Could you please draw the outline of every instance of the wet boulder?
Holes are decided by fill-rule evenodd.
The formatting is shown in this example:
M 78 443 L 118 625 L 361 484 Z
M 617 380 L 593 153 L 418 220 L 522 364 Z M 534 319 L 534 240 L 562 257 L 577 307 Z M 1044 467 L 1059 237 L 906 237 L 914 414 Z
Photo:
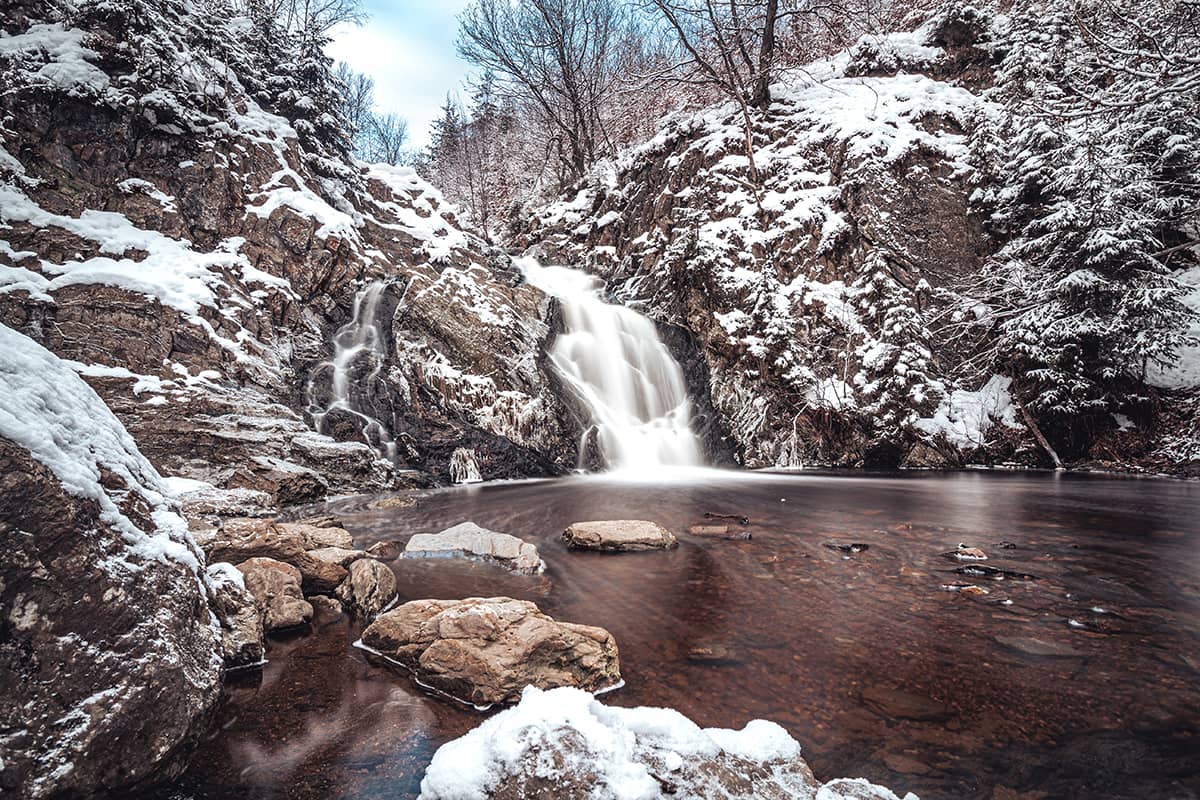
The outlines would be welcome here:
M 407 603 L 378 617 L 364 632 L 361 640 L 366 647 L 409 669 L 423 685 L 477 706 L 517 702 L 525 685 L 547 688 L 570 686 L 596 692 L 621 683 L 617 645 L 609 632 L 601 628 L 556 621 L 527 601 L 501 597 L 458 600 L 420 600 Z
M 226 668 L 236 668 L 261 663 L 264 656 L 264 635 L 262 615 L 251 592 L 247 589 L 242 572 L 229 563 L 214 563 L 207 568 L 207 581 L 209 588 L 210 604 L 220 624 L 223 662 Z
M 605 706 L 588 693 L 570 687 L 543 691 L 532 686 L 524 691 L 519 704 L 492 717 L 465 735 L 442 746 L 433 757 L 421 785 L 421 800 L 553 798 L 557 800 L 614 800 L 631 797 L 650 798 L 679 797 L 708 800 L 900 800 L 892 791 L 860 779 L 837 779 L 822 786 L 800 755 L 800 746 L 779 724 L 753 719 L 741 730 L 701 728 L 675 710 L 659 708 L 625 708 Z
M 567 527 L 561 538 L 569 548 L 605 551 L 638 551 L 675 548 L 678 543 L 676 535 L 654 522 L 638 520 L 579 521 Z
M 315 558 L 308 550 L 331 546 L 340 546 L 349 540 L 349 534 L 338 528 L 321 528 L 295 523 L 276 523 L 270 520 L 251 518 L 226 520 L 219 530 L 205 538 L 203 546 L 209 560 L 237 563 L 256 558 L 265 558 L 287 563 L 299 569 L 305 592 L 332 592 L 347 575 L 345 568 L 336 563 Z
M 300 626 L 312 620 L 313 606 L 304 599 L 301 587 L 301 573 L 295 566 L 266 557 L 255 557 L 238 564 L 237 568 L 243 575 L 246 588 L 250 591 L 262 616 L 264 628 L 267 632 Z
M 407 542 L 405 549 L 405 557 L 413 557 L 464 554 L 493 560 L 520 573 L 532 574 L 544 571 L 545 565 L 534 545 L 509 534 L 488 530 L 472 522 L 464 522 L 436 534 L 416 534 Z
M 344 606 L 365 618 L 374 617 L 397 597 L 397 584 L 395 576 L 391 569 L 377 560 L 369 558 L 363 558 L 349 562 L 349 575 L 338 587 L 335 593 Z

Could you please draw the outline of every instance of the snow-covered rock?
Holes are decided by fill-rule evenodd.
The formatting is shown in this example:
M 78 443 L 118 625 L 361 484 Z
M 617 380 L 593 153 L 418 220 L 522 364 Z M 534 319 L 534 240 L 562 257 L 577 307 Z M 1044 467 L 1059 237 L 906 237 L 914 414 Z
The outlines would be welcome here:
M 701 728 L 675 710 L 649 707 L 627 708 L 605 706 L 587 692 L 567 687 L 544 691 L 531 686 L 523 691 L 520 703 L 496 715 L 462 737 L 444 745 L 435 753 L 421 784 L 421 800 L 514 800 L 531 797 L 552 797 L 564 800 L 652 800 L 671 797 L 710 800 L 899 800 L 892 791 L 860 779 L 841 779 L 822 785 L 800 757 L 800 746 L 779 724 L 755 719 L 740 730 Z M 911 793 L 904 800 L 917 800 Z
M 0 614 L 5 630 L 0 649 L 0 741 L 6 786 L 19 798 L 90 795 L 99 791 L 118 792 L 176 768 L 189 743 L 199 734 L 217 698 L 221 671 L 221 632 L 208 600 L 215 587 L 170 491 L 117 418 L 68 364 L 25 336 L 0 323 L 0 576 Z

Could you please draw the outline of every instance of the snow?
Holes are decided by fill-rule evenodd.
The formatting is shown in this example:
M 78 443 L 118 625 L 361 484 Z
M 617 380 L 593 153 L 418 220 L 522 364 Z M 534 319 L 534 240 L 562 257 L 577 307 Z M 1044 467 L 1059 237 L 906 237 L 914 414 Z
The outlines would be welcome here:
M 518 704 L 497 714 L 463 736 L 442 746 L 435 754 L 421 783 L 421 800 L 486 800 L 505 776 L 525 771 L 551 781 L 565 774 L 595 775 L 595 796 L 617 800 L 651 800 L 664 797 L 661 783 L 648 761 L 657 761 L 674 773 L 693 760 L 717 758 L 723 750 L 736 757 L 760 764 L 785 762 L 800 758 L 800 746 L 779 724 L 754 719 L 741 730 L 701 728 L 678 712 L 667 708 L 605 706 L 589 693 L 571 686 L 545 690 L 527 686 Z M 860 785 L 876 793 L 865 797 L 892 798 L 891 792 L 863 781 Z M 820 797 L 835 800 L 844 796 L 835 790 Z
M 432 262 L 448 260 L 455 249 L 463 249 L 469 246 L 468 236 L 453 222 L 453 208 L 436 189 L 419 177 L 413 169 L 385 164 L 360 164 L 366 171 L 367 178 L 382 183 L 399 201 L 375 201 L 378 206 L 397 221 L 393 224 L 377 218 L 371 220 L 385 229 L 402 231 L 421 242 L 420 248 Z
M 1192 323 L 1189 333 L 1196 341 L 1179 349 L 1176 355 L 1178 360 L 1173 366 L 1164 367 L 1152 364 L 1148 366 L 1146 383 L 1160 388 L 1180 390 L 1192 389 L 1200 387 L 1200 321 Z M 1190 290 L 1183 302 L 1200 315 L 1200 267 L 1193 267 L 1178 276 L 1178 281 Z
M 0 325 L 0 404 L 0 435 L 28 449 L 35 460 L 49 468 L 70 494 L 97 502 L 100 508 L 100 519 L 122 535 L 132 554 L 141 559 L 181 563 L 198 574 L 201 561 L 183 518 L 177 512 L 171 492 L 153 467 L 138 450 L 131 436 L 99 397 L 67 364 L 37 343 L 7 326 Z M 115 499 L 122 491 L 104 489 L 101 473 L 111 473 L 148 504 L 155 528 L 144 532 L 125 515 Z M 136 570 L 136 563 L 114 556 L 121 564 Z
M 0 34 L 0 57 L 10 60 L 45 62 L 34 73 L 34 85 L 43 85 L 72 94 L 100 94 L 109 87 L 109 77 L 89 60 L 100 58 L 98 54 L 82 46 L 85 34 L 82 30 L 65 28 L 60 24 L 39 24 L 30 26 L 26 32 L 12 36 Z
M 947 441 L 961 449 L 968 450 L 987 444 L 987 432 L 997 423 L 1013 429 L 1022 429 L 1009 390 L 1012 378 L 995 375 L 978 391 L 970 391 L 959 389 L 950 392 L 935 411 L 933 417 L 917 420 L 914 426 L 932 436 L 943 435 Z

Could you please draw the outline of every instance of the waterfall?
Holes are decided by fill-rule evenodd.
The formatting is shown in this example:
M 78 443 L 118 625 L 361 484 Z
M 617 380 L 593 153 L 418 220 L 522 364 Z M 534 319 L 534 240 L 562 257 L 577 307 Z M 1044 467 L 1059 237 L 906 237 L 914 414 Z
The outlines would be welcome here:
M 631 309 L 604 301 L 602 282 L 587 273 L 563 267 L 541 265 L 529 257 L 521 263 L 527 282 L 560 300 L 566 328 L 556 339 L 550 354 L 552 362 L 590 410 L 603 456 L 610 468 L 617 470 L 644 470 L 664 466 L 697 466 L 703 464 L 699 439 L 690 428 L 691 408 L 682 371 L 661 340 L 652 321 Z
M 318 365 L 310 375 L 307 390 L 308 405 L 317 432 L 329 434 L 327 420 L 334 411 L 342 411 L 361 424 L 360 430 L 364 437 L 395 463 L 397 445 L 386 426 L 372 415 L 369 393 L 386 360 L 386 344 L 378 322 L 378 308 L 387 284 L 378 280 L 363 288 L 355 296 L 351 319 L 336 332 L 333 339 L 334 351 L 332 359 Z M 325 374 L 329 375 L 327 402 L 322 404 L 323 384 L 316 379 Z

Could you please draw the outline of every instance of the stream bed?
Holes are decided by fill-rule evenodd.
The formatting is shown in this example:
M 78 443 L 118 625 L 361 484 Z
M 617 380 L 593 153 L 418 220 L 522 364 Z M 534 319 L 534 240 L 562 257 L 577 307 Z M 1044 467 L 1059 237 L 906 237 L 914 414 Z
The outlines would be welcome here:
M 401 600 L 505 595 L 531 600 L 557 619 L 606 627 L 618 641 L 625 687 L 604 697 L 606 704 L 672 706 L 702 726 L 740 727 L 753 717 L 775 720 L 796 737 L 818 778 L 861 777 L 925 798 L 1200 798 L 1200 482 L 1034 473 L 775 474 L 704 471 L 647 484 L 602 476 L 472 486 L 413 493 L 392 501 L 409 507 L 374 508 L 371 497 L 329 503 L 360 546 L 439 530 L 465 520 L 534 541 L 548 564 L 546 574 L 524 578 L 491 564 L 453 559 L 396 560 Z M 310 633 L 271 638 L 266 668 L 230 677 L 214 735 L 202 745 L 187 773 L 157 797 L 315 800 L 416 797 L 424 768 L 438 746 L 479 724 L 486 715 L 432 698 L 403 675 L 353 646 L 362 626 L 344 617 L 318 616 Z M 557 537 L 574 520 L 652 519 L 681 534 L 680 548 L 665 552 L 614 554 L 568 552 Z M 689 526 L 720 523 L 752 538 L 733 540 L 689 535 Z M 960 543 L 983 549 L 990 558 L 978 563 L 945 556 Z M 751 524 L 705 518 L 705 512 L 749 517 Z

